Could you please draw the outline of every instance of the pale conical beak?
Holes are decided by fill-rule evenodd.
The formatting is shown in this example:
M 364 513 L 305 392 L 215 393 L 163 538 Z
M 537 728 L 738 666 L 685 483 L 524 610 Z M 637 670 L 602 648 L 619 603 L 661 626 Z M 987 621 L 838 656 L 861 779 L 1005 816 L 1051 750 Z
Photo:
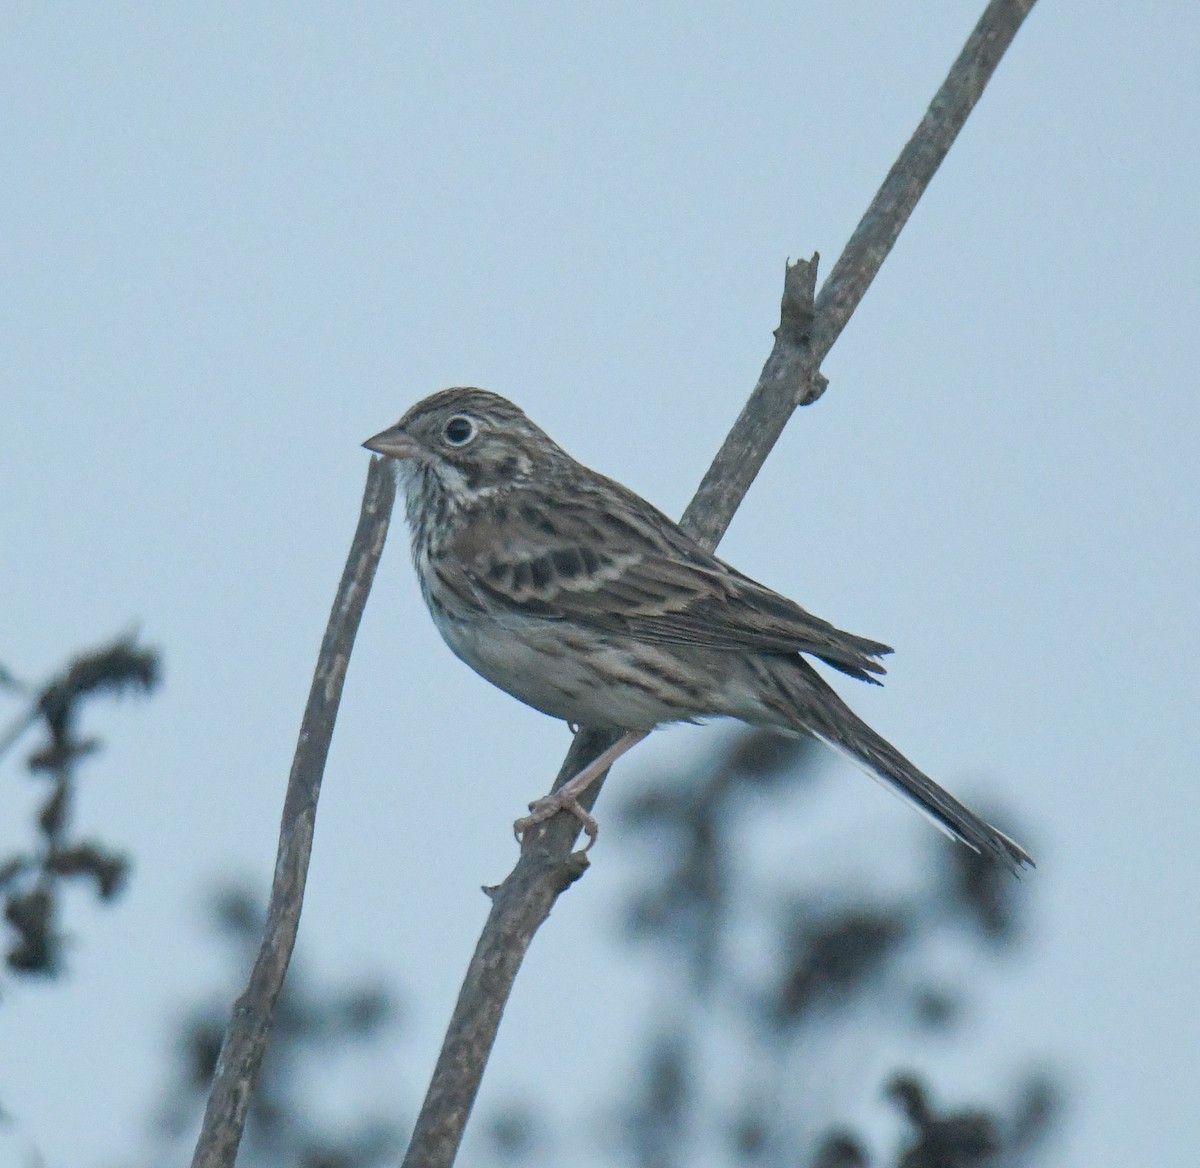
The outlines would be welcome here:
M 397 459 L 416 457 L 422 453 L 422 447 L 406 433 L 397 427 L 391 427 L 370 438 L 362 444 L 368 450 Z

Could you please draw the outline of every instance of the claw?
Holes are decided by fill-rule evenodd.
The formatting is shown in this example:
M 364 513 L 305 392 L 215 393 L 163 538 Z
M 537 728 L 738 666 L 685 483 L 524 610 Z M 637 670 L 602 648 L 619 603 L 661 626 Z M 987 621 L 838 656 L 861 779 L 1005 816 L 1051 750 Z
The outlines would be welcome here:
M 514 821 L 513 830 L 519 843 L 526 831 L 563 810 L 568 811 L 578 819 L 588 839 L 585 852 L 592 846 L 598 835 L 598 821 L 580 806 L 577 798 L 623 754 L 647 735 L 648 731 L 627 731 L 572 778 L 556 791 L 529 804 L 531 814 Z
M 519 842 L 523 842 L 524 835 L 533 827 L 549 819 L 561 811 L 567 811 L 578 819 L 588 840 L 583 851 L 587 851 L 595 842 L 598 835 L 598 824 L 595 818 L 581 807 L 577 799 L 569 795 L 564 797 L 561 791 L 538 799 L 529 804 L 530 815 L 516 820 L 513 825 L 514 834 Z

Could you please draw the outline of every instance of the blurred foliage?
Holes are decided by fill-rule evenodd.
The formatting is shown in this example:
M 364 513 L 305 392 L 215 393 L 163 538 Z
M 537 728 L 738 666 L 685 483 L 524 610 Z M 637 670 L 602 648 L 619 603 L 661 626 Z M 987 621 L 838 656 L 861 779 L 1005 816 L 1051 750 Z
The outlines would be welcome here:
M 745 728 L 730 736 L 722 752 L 686 774 L 643 779 L 623 812 L 629 828 L 648 843 L 624 920 L 627 938 L 668 957 L 661 1003 L 640 1054 L 641 1078 L 622 1104 L 621 1158 L 637 1168 L 683 1168 L 702 1155 L 705 1165 L 802 1165 L 806 1168 L 1031 1168 L 1061 1109 L 1060 1089 L 1043 1071 L 1025 1071 L 1013 1096 L 983 1106 L 939 1111 L 929 1102 L 930 1089 L 910 1066 L 898 1065 L 876 1088 L 894 1110 L 867 1134 L 840 1118 L 836 1083 L 861 1096 L 854 1068 L 877 1065 L 882 1054 L 896 1048 L 915 1059 L 935 1035 L 944 1052 L 969 1008 L 969 980 L 946 985 L 938 961 L 951 949 L 973 974 L 1012 954 L 1021 941 L 1029 887 L 959 843 L 928 833 L 935 852 L 917 887 L 903 893 L 871 894 L 841 883 L 790 889 L 783 874 L 764 887 L 748 873 L 743 811 L 767 788 L 813 786 L 823 752 L 817 743 Z M 878 1127 L 906 1128 L 881 1156 Z
M 367 1116 L 339 1122 L 321 1114 L 320 1104 L 330 1097 L 334 1078 L 330 1069 L 339 1053 L 388 1039 L 400 1015 L 397 995 L 376 979 L 364 978 L 344 987 L 313 985 L 300 955 L 294 956 L 275 1010 L 272 1031 L 251 1104 L 238 1162 L 242 1168 L 292 1166 L 299 1168 L 372 1168 L 397 1161 L 404 1125 L 396 1118 Z M 181 1163 L 183 1141 L 193 1138 L 215 1068 L 229 1014 L 229 994 L 215 993 L 209 1001 L 185 1012 L 177 1029 L 175 1079 L 154 1125 L 161 1148 L 155 1162 Z M 221 889 L 212 900 L 211 917 L 215 930 L 231 949 L 231 980 L 241 983 L 258 950 L 266 914 L 246 887 L 237 885 Z M 321 1094 L 314 1097 L 314 1080 Z
M 915 888 L 874 895 L 831 877 L 824 886 L 776 873 L 766 887 L 754 883 L 744 811 L 816 785 L 822 749 L 814 743 L 743 729 L 727 737 L 714 755 L 687 773 L 643 777 L 621 812 L 629 836 L 646 846 L 622 916 L 625 942 L 656 953 L 658 1004 L 621 1081 L 595 1084 L 597 1131 L 590 1162 L 666 1168 L 1034 1168 L 1061 1113 L 1061 1088 L 1041 1070 L 1025 1070 L 988 1102 L 940 1105 L 914 1062 L 936 1065 L 972 1016 L 972 984 L 1015 952 L 1023 936 L 1029 886 L 961 845 L 929 833 L 931 851 Z M 292 963 L 239 1164 L 328 1168 L 368 1168 L 397 1159 L 406 1127 L 393 1120 L 370 1119 L 329 1130 L 316 1121 L 303 1066 L 353 1044 L 381 1039 L 394 1013 L 391 995 L 372 982 L 346 990 L 315 989 Z M 460 1163 L 529 1166 L 561 1164 L 565 1130 L 579 1125 L 546 1101 L 529 1098 L 474 1116 Z M 188 1015 L 179 1040 L 180 1073 L 160 1130 L 175 1139 L 195 1124 L 220 1045 L 228 1008 L 224 997 Z M 229 892 L 217 900 L 217 927 L 236 943 L 241 970 L 252 960 L 262 916 L 245 892 Z M 861 1106 L 864 1085 L 878 1104 L 865 1129 Z M 948 977 L 938 959 L 955 952 L 959 972 Z M 896 1066 L 880 1068 L 890 1051 L 901 1051 Z M 839 1099 L 838 1084 L 855 1098 Z
M 10 936 L 5 955 L 7 967 L 17 974 L 53 976 L 63 968 L 64 936 L 59 924 L 64 885 L 71 881 L 90 881 L 99 900 L 112 901 L 122 890 L 129 870 L 126 856 L 99 841 L 72 836 L 71 823 L 81 762 L 101 750 L 100 740 L 80 735 L 83 710 L 97 697 L 152 692 L 160 680 L 160 654 L 126 637 L 76 656 L 61 673 L 39 686 L 23 683 L 0 665 L 0 688 L 24 704 L 24 709 L 0 738 L 0 756 L 13 748 L 26 733 L 38 727 L 43 733 L 24 762 L 32 779 L 47 785 L 33 824 L 33 839 L 28 847 L 0 859 L 0 895 Z

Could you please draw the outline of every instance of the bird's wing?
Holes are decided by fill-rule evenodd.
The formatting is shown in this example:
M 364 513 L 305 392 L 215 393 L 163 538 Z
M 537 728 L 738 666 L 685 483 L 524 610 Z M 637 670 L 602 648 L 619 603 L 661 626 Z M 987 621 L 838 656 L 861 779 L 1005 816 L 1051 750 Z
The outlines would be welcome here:
M 568 621 L 597 631 L 619 634 L 641 642 L 702 646 L 724 650 L 810 654 L 853 676 L 869 681 L 885 670 L 877 658 L 891 651 L 886 645 L 842 631 L 718 560 L 683 532 L 675 523 L 625 488 L 604 479 L 606 490 L 573 494 L 571 502 L 548 507 L 534 491 L 512 492 L 497 516 L 494 506 L 463 530 L 452 557 L 445 557 L 437 567 L 445 585 L 460 594 L 468 588 L 492 614 Z M 622 508 L 610 506 L 614 489 L 622 499 Z

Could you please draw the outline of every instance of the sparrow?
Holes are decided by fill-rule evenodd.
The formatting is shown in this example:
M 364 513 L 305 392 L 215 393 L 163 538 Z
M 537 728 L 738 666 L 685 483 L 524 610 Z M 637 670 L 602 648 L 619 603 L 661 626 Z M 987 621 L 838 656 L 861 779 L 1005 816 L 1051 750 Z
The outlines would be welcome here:
M 841 630 L 717 558 L 659 510 L 625 486 L 577 462 L 509 400 L 481 388 L 459 387 L 438 391 L 413 405 L 397 423 L 363 443 L 367 449 L 397 460 L 418 581 L 431 617 L 450 649 L 480 675 L 522 702 L 570 724 L 621 733 L 613 746 L 556 792 L 535 801 L 514 827 L 519 836 L 563 809 L 579 817 L 591 843 L 596 838 L 596 820 L 577 803 L 581 792 L 629 748 L 660 724 L 724 716 L 787 733 L 812 735 L 844 754 L 921 811 L 947 834 L 1017 872 L 1033 863 L 1025 849 L 960 803 L 856 715 L 818 672 L 814 660 L 861 681 L 878 683 L 888 645 Z

